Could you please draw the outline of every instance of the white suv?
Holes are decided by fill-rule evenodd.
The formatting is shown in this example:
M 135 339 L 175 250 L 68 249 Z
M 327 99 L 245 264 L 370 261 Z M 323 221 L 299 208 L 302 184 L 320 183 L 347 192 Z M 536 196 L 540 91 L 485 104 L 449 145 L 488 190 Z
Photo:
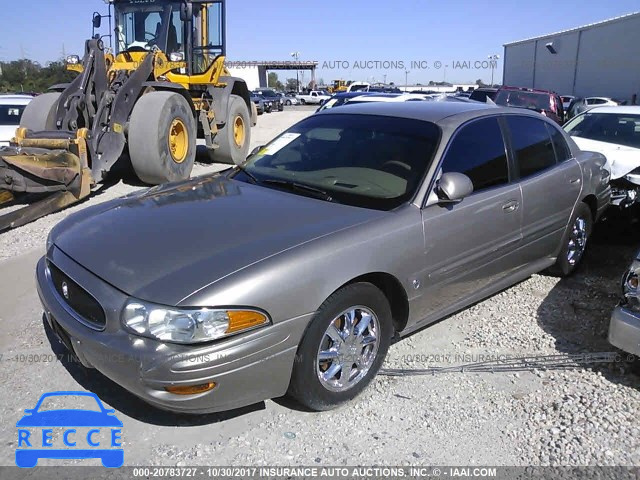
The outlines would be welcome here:
M 16 130 L 19 126 L 22 115 L 24 110 L 28 104 L 34 97 L 30 95 L 0 95 L 0 146 L 8 146 L 10 141 L 15 135 Z

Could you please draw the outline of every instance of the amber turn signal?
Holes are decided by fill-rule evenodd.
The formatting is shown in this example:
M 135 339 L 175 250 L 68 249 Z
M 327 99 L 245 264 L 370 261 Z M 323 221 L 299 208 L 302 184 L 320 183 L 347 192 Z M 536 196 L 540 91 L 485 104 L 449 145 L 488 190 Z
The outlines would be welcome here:
M 228 334 L 241 331 L 265 324 L 268 322 L 268 318 L 262 313 L 255 311 L 227 311 L 228 319 L 229 317 L 228 327 L 225 333 Z
M 191 395 L 206 392 L 212 390 L 217 384 L 213 382 L 203 383 L 203 384 L 183 386 L 173 386 L 165 387 L 165 390 L 170 393 L 178 395 Z

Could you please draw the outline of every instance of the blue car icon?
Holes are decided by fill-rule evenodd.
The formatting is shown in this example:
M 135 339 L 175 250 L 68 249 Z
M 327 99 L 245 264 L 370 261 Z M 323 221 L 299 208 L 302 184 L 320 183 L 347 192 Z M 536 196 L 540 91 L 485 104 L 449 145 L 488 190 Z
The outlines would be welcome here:
M 114 414 L 116 410 L 106 409 L 95 393 L 87 392 L 61 391 L 42 394 L 34 409 L 25 409 L 25 415 L 17 422 L 18 432 L 18 447 L 16 451 L 16 465 L 25 468 L 36 467 L 39 458 L 58 459 L 75 459 L 100 458 L 104 467 L 115 468 L 122 466 L 124 462 L 123 448 L 121 446 L 121 433 L 122 423 Z M 46 409 L 53 401 L 68 401 L 72 399 L 81 400 L 89 405 L 91 409 L 82 408 Z M 53 448 L 51 427 L 63 427 L 64 445 L 69 448 Z M 104 434 L 107 429 L 109 436 L 108 448 L 104 448 L 104 440 L 98 441 L 97 435 Z M 89 430 L 85 437 L 81 437 L 77 431 L 76 427 L 98 427 Z M 27 428 L 41 429 L 41 436 L 33 435 Z

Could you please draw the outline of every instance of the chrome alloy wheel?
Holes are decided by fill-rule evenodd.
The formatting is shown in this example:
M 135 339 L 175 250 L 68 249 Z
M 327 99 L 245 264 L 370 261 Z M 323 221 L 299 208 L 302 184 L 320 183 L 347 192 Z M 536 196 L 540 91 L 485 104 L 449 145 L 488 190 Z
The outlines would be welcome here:
M 583 255 L 586 247 L 587 239 L 587 222 L 581 217 L 577 217 L 574 223 L 569 240 L 567 252 L 567 260 L 570 266 L 574 266 L 579 262 Z
M 355 306 L 347 309 L 334 318 L 325 332 L 321 341 L 316 360 L 316 371 L 321 384 L 327 389 L 334 392 L 344 392 L 355 385 L 366 376 L 376 357 L 380 343 L 380 327 L 378 318 L 371 310 L 363 306 Z

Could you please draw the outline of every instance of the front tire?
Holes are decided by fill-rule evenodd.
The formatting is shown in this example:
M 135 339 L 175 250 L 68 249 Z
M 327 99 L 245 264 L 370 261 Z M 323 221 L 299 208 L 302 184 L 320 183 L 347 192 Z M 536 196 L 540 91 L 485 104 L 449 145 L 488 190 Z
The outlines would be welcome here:
M 56 130 L 56 116 L 58 103 L 61 93 L 57 92 L 49 92 L 38 96 L 29 102 L 24 111 L 20 120 L 20 127 L 26 128 L 35 132 L 42 131 Z
M 230 95 L 229 102 L 229 108 L 227 120 L 225 127 L 221 129 L 215 137 L 215 141 L 219 144 L 219 148 L 215 151 L 214 156 L 215 161 L 223 163 L 240 165 L 245 162 L 248 155 L 251 138 L 251 127 L 247 105 L 241 96 L 234 95 Z
M 191 108 L 183 96 L 175 92 L 155 91 L 142 96 L 135 105 L 131 115 L 128 139 L 131 162 L 136 174 L 141 181 L 152 185 L 188 179 L 191 174 L 196 154 L 196 124 Z
M 577 207 L 571 218 L 568 228 L 563 237 L 561 250 L 555 264 L 547 270 L 551 276 L 563 277 L 571 276 L 582 260 L 586 250 L 588 238 L 591 234 L 593 226 L 593 221 L 590 208 L 584 203 L 581 202 Z
M 392 316 L 389 303 L 383 293 L 370 283 L 355 283 L 342 288 L 330 296 L 321 306 L 307 329 L 298 349 L 290 383 L 288 394 L 306 407 L 316 411 L 329 410 L 353 399 L 365 389 L 379 370 L 388 350 L 393 332 Z

